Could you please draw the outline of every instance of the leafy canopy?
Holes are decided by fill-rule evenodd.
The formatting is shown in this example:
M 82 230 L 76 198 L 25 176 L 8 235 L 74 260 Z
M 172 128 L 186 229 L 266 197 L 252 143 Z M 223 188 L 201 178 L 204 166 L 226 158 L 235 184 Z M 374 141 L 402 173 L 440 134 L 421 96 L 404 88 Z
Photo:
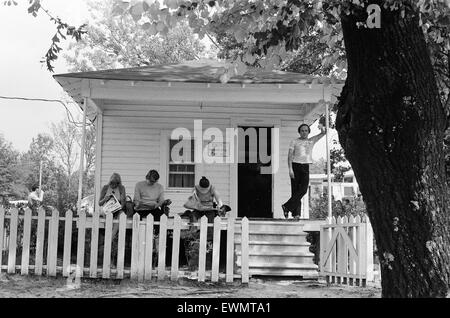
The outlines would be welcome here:
M 224 83 L 233 76 L 245 73 L 247 65 L 254 65 L 257 60 L 258 65 L 267 69 L 277 68 L 287 59 L 288 53 L 298 49 L 303 43 L 307 36 L 316 35 L 320 36 L 320 40 L 336 53 L 323 60 L 323 64 L 332 65 L 339 70 L 345 69 L 345 62 L 339 61 L 341 55 L 335 47 L 342 47 L 341 17 L 347 15 L 351 15 L 356 18 L 358 26 L 362 28 L 370 26 L 368 6 L 373 3 L 378 4 L 385 10 L 390 10 L 398 14 L 400 20 L 416 15 L 428 41 L 433 62 L 438 63 L 440 54 L 447 54 L 450 50 L 450 0 L 386 0 L 382 1 L 356 0 L 215 0 L 206 1 L 166 0 L 161 1 L 135 0 L 130 1 L 114 0 L 113 15 L 129 14 L 145 28 L 164 35 L 181 20 L 187 19 L 189 25 L 201 38 L 210 33 L 217 34 L 219 30 L 242 45 L 242 52 L 229 69 L 225 71 L 221 78 Z
M 149 28 L 144 28 L 129 15 L 111 16 L 113 4 L 110 0 L 97 1 L 88 1 L 88 5 L 92 17 L 89 24 L 86 28 L 88 35 L 77 42 L 72 43 L 68 48 L 68 53 L 63 56 L 72 67 L 72 71 L 91 71 L 105 69 L 111 69 L 142 66 L 154 64 L 163 64 L 178 63 L 182 61 L 197 59 L 205 55 L 205 47 L 193 33 L 186 23 L 181 22 L 175 27 L 169 30 L 165 36 L 158 35 Z

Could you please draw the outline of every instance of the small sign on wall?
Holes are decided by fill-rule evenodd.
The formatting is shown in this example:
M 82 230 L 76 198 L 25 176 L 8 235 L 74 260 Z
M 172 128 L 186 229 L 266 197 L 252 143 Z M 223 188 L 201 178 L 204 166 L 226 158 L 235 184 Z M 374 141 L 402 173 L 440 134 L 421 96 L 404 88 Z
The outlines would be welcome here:
M 212 141 L 207 144 L 207 146 L 208 156 L 214 158 L 225 158 L 228 156 L 229 152 L 230 143 L 228 142 L 216 142 Z

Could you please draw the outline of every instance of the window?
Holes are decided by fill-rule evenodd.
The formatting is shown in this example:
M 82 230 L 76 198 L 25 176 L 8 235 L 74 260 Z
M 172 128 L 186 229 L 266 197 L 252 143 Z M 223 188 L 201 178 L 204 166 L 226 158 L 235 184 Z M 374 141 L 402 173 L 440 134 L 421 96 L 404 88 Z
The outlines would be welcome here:
M 344 187 L 344 196 L 353 196 L 355 195 L 353 187 Z
M 344 177 L 344 183 L 353 183 L 353 177 Z
M 168 188 L 193 188 L 195 185 L 195 178 L 194 145 L 194 141 L 192 138 L 190 141 L 190 152 L 191 150 L 190 157 L 188 153 L 184 153 L 186 149 L 181 148 L 179 154 L 182 162 L 174 162 L 171 155 L 174 148 L 180 141 L 178 140 L 170 140 L 169 155 L 170 161 L 169 159 Z

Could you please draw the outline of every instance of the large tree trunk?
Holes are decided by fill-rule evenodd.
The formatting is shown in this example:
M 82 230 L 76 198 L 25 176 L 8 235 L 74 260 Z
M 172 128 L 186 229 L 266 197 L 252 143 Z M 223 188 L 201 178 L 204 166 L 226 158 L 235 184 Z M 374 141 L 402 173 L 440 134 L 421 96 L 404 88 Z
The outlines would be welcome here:
M 443 144 L 446 116 L 439 98 L 437 86 L 425 41 L 416 16 L 401 20 L 398 13 L 383 10 L 381 29 L 357 29 L 355 16 L 341 16 L 348 61 L 348 77 L 338 104 L 337 126 L 340 142 L 353 169 L 367 206 L 367 211 L 374 230 L 381 265 L 382 297 L 442 297 L 447 294 L 450 274 L 450 247 L 449 222 L 450 204 L 448 187 L 446 183 Z

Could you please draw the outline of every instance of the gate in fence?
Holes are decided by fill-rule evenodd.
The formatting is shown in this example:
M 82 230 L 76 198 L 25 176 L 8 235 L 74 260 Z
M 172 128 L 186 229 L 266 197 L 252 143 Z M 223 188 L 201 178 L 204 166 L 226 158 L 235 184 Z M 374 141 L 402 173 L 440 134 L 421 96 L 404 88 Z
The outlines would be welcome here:
M 355 217 L 349 217 L 327 219 L 328 223 L 320 226 L 320 247 L 321 251 L 320 258 L 320 268 L 321 276 L 325 276 L 328 283 L 332 283 L 365 286 L 367 281 L 373 281 L 373 234 L 371 225 L 367 217 L 362 218 L 359 216 Z
M 1 271 L 5 270 L 11 274 L 15 273 L 54 276 L 61 273 L 65 278 L 70 276 L 111 279 L 129 278 L 143 281 L 155 278 L 159 280 L 167 279 L 176 280 L 180 277 L 195 274 L 200 282 L 208 281 L 217 282 L 223 278 L 227 283 L 238 279 L 245 283 L 249 283 L 248 249 L 249 235 L 248 218 L 238 222 L 232 217 L 224 221 L 219 216 L 210 224 L 204 216 L 198 223 L 190 224 L 183 222 L 177 214 L 173 219 L 163 215 L 159 221 L 154 221 L 152 214 L 142 221 L 137 213 L 132 219 L 127 219 L 123 212 L 117 220 L 110 213 L 106 218 L 97 216 L 87 218 L 83 211 L 75 218 L 70 210 L 62 218 L 57 210 L 53 210 L 51 216 L 47 216 L 44 210 L 40 209 L 36 215 L 32 215 L 31 209 L 20 210 L 12 209 L 7 212 L 0 206 L 0 246 L 5 247 L 0 254 Z M 180 269 L 179 263 L 181 235 L 187 229 L 198 234 L 199 238 L 197 243 L 198 269 L 194 272 Z M 241 226 L 242 243 L 241 266 L 237 267 L 235 261 L 235 226 Z M 226 239 L 226 266 L 221 266 L 221 243 L 221 239 Z M 126 268 L 125 257 L 128 245 L 131 249 L 130 266 Z M 113 244 L 113 228 L 118 226 L 117 244 Z M 166 264 L 168 258 L 167 251 L 171 251 L 170 266 Z M 118 260 L 112 264 L 112 256 L 115 252 Z M 226 231 L 226 237 L 222 238 L 221 232 Z M 99 244 L 99 237 L 102 237 L 103 244 Z M 209 268 L 207 265 L 208 255 L 210 260 Z M 104 256 L 99 258 L 99 253 Z M 131 244 L 129 238 L 131 233 Z

